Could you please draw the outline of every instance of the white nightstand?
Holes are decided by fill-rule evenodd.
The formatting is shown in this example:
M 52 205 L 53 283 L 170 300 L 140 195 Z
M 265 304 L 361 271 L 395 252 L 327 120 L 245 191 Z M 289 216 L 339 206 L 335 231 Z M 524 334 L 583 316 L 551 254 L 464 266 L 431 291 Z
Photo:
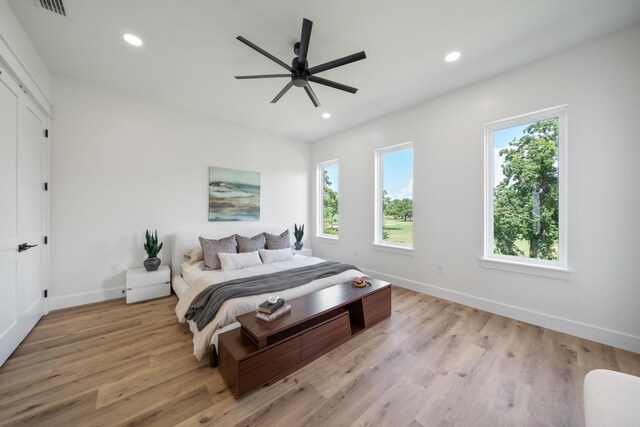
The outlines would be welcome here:
M 304 256 L 311 257 L 312 255 L 312 250 L 307 248 L 302 248 L 301 250 L 297 250 L 293 249 L 293 253 L 296 254 Z
M 126 300 L 127 304 L 163 297 L 170 295 L 171 290 L 170 285 L 170 271 L 169 267 L 165 265 L 161 265 L 157 271 L 149 272 L 144 268 L 127 269 L 126 280 Z

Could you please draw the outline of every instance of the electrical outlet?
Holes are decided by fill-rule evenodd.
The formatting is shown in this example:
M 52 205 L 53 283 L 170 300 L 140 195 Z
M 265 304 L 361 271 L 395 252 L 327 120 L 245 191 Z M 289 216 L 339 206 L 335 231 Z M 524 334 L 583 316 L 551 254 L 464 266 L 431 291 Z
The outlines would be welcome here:
M 444 266 L 440 264 L 438 264 L 437 266 L 436 264 L 436 269 L 437 273 L 443 273 L 444 271 Z
M 357 257 L 358 253 L 357 251 L 353 251 L 353 256 L 356 257 Z
M 118 272 L 118 268 L 117 264 L 111 264 L 109 269 L 110 273 L 116 273 Z

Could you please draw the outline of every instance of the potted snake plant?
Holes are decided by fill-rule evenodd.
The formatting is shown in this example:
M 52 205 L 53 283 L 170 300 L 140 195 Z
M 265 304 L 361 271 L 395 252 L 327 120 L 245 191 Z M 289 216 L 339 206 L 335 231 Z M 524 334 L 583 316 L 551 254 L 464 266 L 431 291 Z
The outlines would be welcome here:
M 157 229 L 152 233 L 148 230 L 146 230 L 145 237 L 145 241 L 144 248 L 148 256 L 143 263 L 144 266 L 147 271 L 156 271 L 160 267 L 161 261 L 157 256 L 162 248 L 163 244 L 162 242 L 158 243 Z
M 296 223 L 295 225 L 294 223 L 294 233 L 293 233 L 296 240 L 294 244 L 296 250 L 298 250 L 298 251 L 302 249 L 303 245 L 302 239 L 304 235 L 304 224 L 302 224 L 299 228 Z

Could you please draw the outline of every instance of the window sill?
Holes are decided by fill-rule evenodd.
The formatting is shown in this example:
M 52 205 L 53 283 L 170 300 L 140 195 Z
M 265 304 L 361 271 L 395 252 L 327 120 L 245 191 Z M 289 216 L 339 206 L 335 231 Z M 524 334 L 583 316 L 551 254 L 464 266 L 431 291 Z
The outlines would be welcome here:
M 388 244 L 374 243 L 373 244 L 374 251 L 375 250 L 404 255 L 410 256 L 414 256 L 414 250 L 412 247 L 398 246 Z
M 486 258 L 480 258 L 480 265 L 482 267 L 518 273 L 538 276 L 568 281 L 572 280 L 572 273 L 569 269 L 560 267 L 546 266 L 506 260 Z
M 335 244 L 339 243 L 339 237 L 335 236 L 337 237 L 326 235 L 318 235 L 314 237 L 318 240 L 318 241 L 327 243 L 331 243 Z

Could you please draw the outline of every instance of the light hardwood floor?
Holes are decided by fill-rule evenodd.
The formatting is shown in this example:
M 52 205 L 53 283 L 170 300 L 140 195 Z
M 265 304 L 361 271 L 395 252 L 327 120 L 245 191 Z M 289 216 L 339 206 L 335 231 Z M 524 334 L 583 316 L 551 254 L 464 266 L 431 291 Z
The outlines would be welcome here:
M 217 370 L 196 361 L 192 354 L 191 335 L 186 326 L 177 324 L 174 312 L 175 297 L 128 306 L 119 300 L 54 312 L 45 316 L 0 370 L 0 424 L 55 426 L 142 425 L 245 425 L 412 426 L 457 425 L 461 426 L 582 425 L 582 384 L 585 373 L 594 368 L 606 368 L 640 375 L 640 355 L 544 329 L 450 302 L 393 287 L 393 316 L 271 387 L 262 388 L 237 401 L 228 392 Z

